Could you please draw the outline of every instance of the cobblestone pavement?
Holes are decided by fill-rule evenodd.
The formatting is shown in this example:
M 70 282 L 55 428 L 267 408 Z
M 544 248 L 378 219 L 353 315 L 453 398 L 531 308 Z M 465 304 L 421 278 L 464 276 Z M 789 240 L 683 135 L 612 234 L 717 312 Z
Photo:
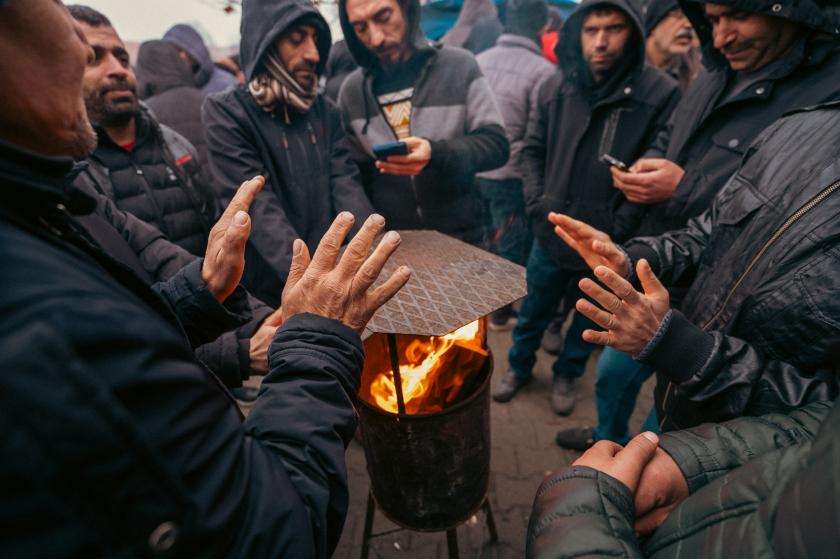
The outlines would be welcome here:
M 571 463 L 580 453 L 560 449 L 554 442 L 554 433 L 562 427 L 595 423 L 594 376 L 597 353 L 590 358 L 586 374 L 578 383 L 578 403 L 573 415 L 566 418 L 555 415 L 550 408 L 551 356 L 540 351 L 533 381 L 508 404 L 491 403 L 491 476 L 489 496 L 499 534 L 499 543 L 491 544 L 482 511 L 457 529 L 461 558 L 507 559 L 523 557 L 526 528 L 534 494 L 544 476 Z M 342 537 L 334 557 L 342 559 L 356 559 L 360 557 L 369 480 L 362 446 L 354 440 L 347 452 L 350 498 L 349 510 Z M 429 559 L 448 557 L 445 533 L 422 533 L 400 530 L 371 540 L 370 558 Z M 507 353 L 510 346 L 510 332 L 490 332 L 489 342 L 495 358 L 494 383 L 507 367 Z M 652 406 L 652 379 L 644 386 L 631 423 L 631 430 L 637 432 Z M 400 528 L 378 513 L 375 517 L 374 534 Z

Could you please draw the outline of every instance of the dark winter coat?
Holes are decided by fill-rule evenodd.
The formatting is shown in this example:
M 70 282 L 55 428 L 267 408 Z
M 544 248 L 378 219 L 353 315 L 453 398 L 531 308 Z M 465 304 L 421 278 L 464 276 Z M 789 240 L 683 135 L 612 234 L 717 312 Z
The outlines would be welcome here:
M 210 53 L 200 34 L 191 26 L 184 24 L 176 24 L 163 35 L 163 40 L 169 42 L 189 54 L 195 64 L 194 75 L 196 85 L 206 94 L 218 93 L 238 84 L 236 78 L 230 73 L 215 66 Z
M 674 459 L 688 482 L 690 496 L 672 511 L 660 528 L 649 538 L 641 543 L 634 534 L 634 496 L 623 483 L 608 475 L 587 467 L 565 468 L 545 479 L 536 496 L 527 535 L 527 558 L 532 559 L 558 559 L 578 557 L 603 557 L 669 559 L 727 559 L 735 557 L 831 558 L 840 556 L 840 540 L 837 527 L 840 516 L 840 497 L 836 489 L 840 481 L 840 406 L 818 401 L 791 413 L 736 419 L 723 424 L 707 424 L 685 431 L 670 432 L 661 438 L 660 446 Z
M 755 83 L 740 94 L 724 102 L 720 99 L 734 75 L 723 56 L 713 48 L 709 23 L 703 12 L 703 4 L 690 1 L 682 3 L 682 8 L 693 24 L 702 44 L 705 68 L 691 85 L 673 114 L 669 123 L 645 155 L 649 157 L 663 157 L 682 166 L 686 172 L 670 200 L 649 207 L 639 230 L 640 234 L 655 235 L 684 226 L 689 218 L 698 215 L 709 208 L 715 195 L 737 169 L 748 147 L 760 132 L 787 112 L 840 98 L 840 40 L 840 25 L 835 14 L 819 10 L 813 0 L 760 2 L 745 0 L 722 0 L 715 3 L 803 22 L 810 27 L 806 39 L 784 57 L 786 62 L 765 79 Z
M 217 216 L 217 206 L 213 192 L 203 180 L 196 150 L 181 136 L 156 121 L 143 107 L 136 115 L 136 140 L 131 152 L 115 144 L 103 129 L 97 128 L 98 142 L 96 150 L 90 157 L 91 170 L 103 179 L 94 184 L 100 192 L 113 200 L 118 207 L 155 226 L 170 240 L 196 256 L 203 256 L 209 231 Z
M 289 110 L 291 123 L 285 123 L 283 109 L 273 115 L 263 110 L 253 98 L 245 84 L 209 98 L 202 109 L 210 146 L 211 164 L 220 196 L 226 204 L 241 183 L 257 175 L 265 176 L 267 183 L 251 205 L 253 227 L 246 257 L 246 269 L 243 282 L 254 295 L 272 305 L 277 305 L 290 266 L 294 239 L 301 238 L 312 252 L 339 211 L 350 210 L 359 226 L 373 210 L 361 186 L 357 167 L 350 159 L 339 113 L 335 106 L 323 96 L 318 96 L 309 111 L 304 114 Z M 309 0 L 293 0 L 283 3 L 253 0 L 244 6 L 241 49 L 243 68 L 249 81 L 260 71 L 261 58 L 267 49 L 273 48 L 280 33 L 302 18 L 326 28 L 326 23 Z M 318 32 L 321 68 L 326 59 L 329 46 L 329 33 Z
M 410 120 L 410 135 L 427 139 L 432 147 L 431 160 L 421 173 L 414 177 L 388 175 L 376 170 L 372 146 L 398 141 L 373 92 L 373 80 L 381 72 L 377 57 L 365 48 L 348 22 L 344 0 L 339 1 L 339 17 L 348 47 L 360 67 L 345 80 L 339 95 L 339 102 L 355 160 L 359 165 L 366 191 L 375 209 L 384 216 L 389 226 L 398 229 L 433 229 L 475 243 L 483 239 L 482 206 L 475 179 L 475 173 L 500 167 L 507 161 L 509 150 L 502 119 L 492 93 L 472 54 L 464 50 L 432 44 L 423 36 L 419 26 L 420 8 L 418 0 L 404 2 L 409 38 L 417 56 L 426 56 L 425 64 L 414 87 Z
M 662 72 L 644 63 L 644 43 L 640 19 L 634 8 L 625 0 L 587 0 L 579 6 L 566 22 L 556 49 L 561 70 L 542 84 L 526 132 L 521 160 L 526 208 L 535 235 L 547 252 L 570 268 L 587 269 L 581 258 L 556 236 L 546 217 L 550 211 L 561 212 L 582 220 L 618 239 L 628 238 L 634 232 L 644 209 L 629 202 L 613 186 L 609 166 L 601 161 L 601 155 L 607 154 L 629 163 L 642 153 L 666 122 L 680 95 L 675 82 Z M 592 5 L 607 3 L 629 15 L 633 31 L 623 56 L 627 69 L 622 79 L 613 78 L 612 87 L 597 98 L 586 85 L 589 69 L 582 57 L 580 43 L 580 27 Z
M 186 138 L 197 149 L 199 165 L 206 166 L 208 161 L 207 141 L 201 117 L 201 107 L 206 94 L 197 88 L 191 70 L 180 57 L 177 47 L 165 41 L 148 41 L 141 44 L 138 53 L 135 70 L 138 81 L 138 93 L 153 113 L 158 122 L 171 128 Z
M 72 161 L 39 157 L 3 145 L 0 149 L 0 260 L 0 364 L 5 374 L 0 375 L 0 489 L 5 503 L 0 518 L 0 556 L 9 557 L 318 557 L 329 557 L 338 539 L 348 504 L 344 452 L 355 427 L 354 403 L 364 354 L 358 335 L 337 322 L 310 315 L 293 316 L 279 330 L 269 350 L 270 371 L 246 421 L 223 386 L 193 358 L 191 349 L 246 319 L 245 292 L 239 289 L 221 306 L 200 279 L 200 261 L 194 262 L 154 291 L 128 268 L 110 258 L 74 223 L 73 212 L 89 212 L 95 204 L 66 184 Z
M 96 201 L 96 210 L 89 215 L 79 216 L 77 220 L 109 256 L 125 265 L 150 284 L 168 280 L 184 267 L 198 258 L 177 245 L 167 240 L 159 230 L 128 213 L 118 209 L 110 199 L 99 193 L 94 185 L 95 177 L 85 168 L 73 185 L 90 194 Z M 252 319 L 235 330 L 223 333 L 213 341 L 196 348 L 196 356 L 229 388 L 239 387 L 251 374 L 250 339 L 272 310 L 259 300 L 249 295 L 249 303 Z
M 686 228 L 655 237 L 637 238 L 624 246 L 633 261 L 646 257 L 664 284 L 691 283 L 680 311 L 672 311 L 653 342 L 638 358 L 657 370 L 656 400 L 658 415 L 665 429 L 687 428 L 705 421 L 720 421 L 739 416 L 787 411 L 814 400 L 834 399 L 837 395 L 840 366 L 840 264 L 840 241 L 840 103 L 787 116 L 768 128 L 750 147 L 741 168 L 718 195 L 710 210 L 690 220 Z

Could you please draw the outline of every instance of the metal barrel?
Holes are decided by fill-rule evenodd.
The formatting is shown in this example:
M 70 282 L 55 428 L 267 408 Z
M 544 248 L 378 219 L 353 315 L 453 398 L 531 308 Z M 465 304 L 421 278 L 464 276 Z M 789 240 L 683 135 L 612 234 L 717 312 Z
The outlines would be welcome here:
M 418 531 L 442 531 L 456 526 L 474 515 L 484 502 L 488 490 L 490 461 L 489 387 L 493 364 L 492 353 L 475 375 L 472 393 L 451 407 L 435 413 L 412 415 L 402 415 L 389 413 L 359 399 L 360 428 L 373 495 L 379 508 L 390 520 L 403 527 Z

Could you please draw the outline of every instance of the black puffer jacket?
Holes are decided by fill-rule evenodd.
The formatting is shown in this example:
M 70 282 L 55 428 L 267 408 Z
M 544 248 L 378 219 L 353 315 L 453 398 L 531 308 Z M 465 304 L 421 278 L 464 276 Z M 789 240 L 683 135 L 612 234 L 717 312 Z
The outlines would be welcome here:
M 156 227 L 170 240 L 196 256 L 203 256 L 210 228 L 215 221 L 217 209 L 212 189 L 202 179 L 196 151 L 182 136 L 156 122 L 146 109 L 142 107 L 136 116 L 136 141 L 130 152 L 114 143 L 103 129 L 98 129 L 98 144 L 89 164 L 108 179 L 96 182 L 100 192 L 113 200 L 119 208 Z
M 285 123 L 283 109 L 273 115 L 263 110 L 252 97 L 246 84 L 209 97 L 203 109 L 211 155 L 211 163 L 220 196 L 225 203 L 232 197 L 238 185 L 256 175 L 264 175 L 267 183 L 252 204 L 253 231 L 248 246 L 244 283 L 253 294 L 271 305 L 277 305 L 289 270 L 294 239 L 301 238 L 313 252 L 334 218 L 340 211 L 347 210 L 355 215 L 357 226 L 373 211 L 359 181 L 358 167 L 350 160 L 338 110 L 332 102 L 319 95 L 310 109 L 304 114 L 289 110 L 290 123 Z M 326 22 L 309 0 L 292 0 L 281 3 L 265 0 L 252 0 L 244 5 L 242 23 L 241 61 L 248 81 L 260 72 L 262 55 L 269 49 L 273 48 L 279 35 L 301 18 L 319 27 L 318 42 L 320 56 L 319 73 L 326 62 L 331 39 Z
M 633 496 L 623 482 L 588 467 L 569 467 L 546 478 L 537 494 L 528 530 L 527 553 L 528 559 L 559 559 L 579 557 L 606 557 L 668 559 L 727 559 L 735 557 L 832 558 L 840 556 L 838 525 L 840 518 L 840 443 L 837 434 L 840 429 L 840 406 L 818 401 L 786 415 L 774 414 L 756 418 L 741 418 L 722 424 L 706 424 L 693 429 L 664 434 L 659 445 L 672 456 L 687 480 L 691 494 L 647 541 L 639 542 L 634 533 L 635 510 Z
M 688 428 L 704 421 L 719 421 L 743 415 L 786 411 L 811 401 L 833 399 L 837 394 L 840 369 L 840 219 L 840 103 L 785 117 L 764 131 L 749 149 L 742 166 L 716 198 L 711 209 L 690 221 L 686 228 L 655 237 L 634 239 L 624 246 L 632 259 L 647 258 L 665 285 L 684 281 L 691 284 L 680 311 L 671 311 L 670 320 L 639 358 L 657 369 L 656 404 L 665 429 Z
M 732 98 L 722 102 L 723 93 L 735 77 L 725 59 L 712 45 L 710 25 L 703 12 L 703 4 L 690 0 L 684 0 L 680 4 L 697 31 L 702 44 L 705 68 L 691 85 L 672 115 L 671 120 L 647 153 L 646 157 L 663 157 L 684 167 L 685 173 L 670 201 L 650 206 L 638 234 L 655 235 L 684 226 L 689 218 L 698 215 L 709 208 L 715 195 L 736 170 L 747 148 L 761 131 L 787 112 L 840 98 L 840 24 L 832 11 L 819 9 L 815 0 L 721 0 L 715 2 L 739 9 L 798 21 L 808 26 L 806 38 L 784 57 L 785 62 L 773 70 L 771 74 Z
M 207 141 L 201 117 L 201 107 L 206 94 L 196 87 L 195 79 L 189 66 L 180 58 L 178 47 L 171 43 L 159 39 L 141 44 L 138 53 L 135 70 L 138 81 L 138 93 L 151 110 L 158 122 L 171 128 L 186 138 L 197 150 L 201 167 L 208 166 Z
M 348 501 L 344 453 L 355 426 L 354 404 L 364 354 L 358 335 L 339 323 L 309 314 L 292 317 L 279 330 L 269 350 L 270 371 L 245 422 L 227 391 L 194 359 L 191 348 L 242 322 L 246 299 L 239 289 L 221 306 L 201 281 L 199 260 L 154 291 L 126 267 L 107 256 L 75 224 L 72 213 L 92 210 L 92 200 L 67 188 L 70 160 L 47 159 L 0 145 L 0 246 L 0 399 L 0 489 L 4 503 L 0 517 L 0 557 L 320 557 L 330 556 L 341 531 Z M 193 334 L 188 342 L 183 329 Z
M 635 9 L 625 0 L 585 0 L 569 18 L 556 49 L 561 71 L 542 83 L 537 104 L 532 110 L 525 136 L 521 160 L 526 207 L 535 235 L 546 250 L 568 267 L 585 270 L 586 266 L 582 259 L 555 235 L 547 217 L 549 211 L 561 212 L 585 221 L 619 239 L 626 239 L 635 232 L 643 211 L 641 206 L 628 202 L 613 185 L 608 165 L 599 160 L 604 153 L 627 162 L 635 160 L 656 136 L 680 98 L 676 82 L 662 72 L 644 63 L 643 27 Z M 614 5 L 631 19 L 632 33 L 614 76 L 605 78 L 605 85 L 591 83 L 590 71 L 581 54 L 580 27 L 593 5 Z

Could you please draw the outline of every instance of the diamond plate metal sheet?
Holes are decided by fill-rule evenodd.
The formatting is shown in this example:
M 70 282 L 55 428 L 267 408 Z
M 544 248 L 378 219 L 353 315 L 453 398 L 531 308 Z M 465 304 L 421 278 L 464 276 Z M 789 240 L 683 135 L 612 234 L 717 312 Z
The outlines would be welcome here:
M 526 295 L 525 268 L 437 231 L 399 231 L 402 241 L 381 274 L 380 281 L 384 281 L 398 266 L 407 265 L 413 270 L 410 280 L 388 303 L 379 309 L 366 327 L 370 332 L 436 336 L 444 335 Z

